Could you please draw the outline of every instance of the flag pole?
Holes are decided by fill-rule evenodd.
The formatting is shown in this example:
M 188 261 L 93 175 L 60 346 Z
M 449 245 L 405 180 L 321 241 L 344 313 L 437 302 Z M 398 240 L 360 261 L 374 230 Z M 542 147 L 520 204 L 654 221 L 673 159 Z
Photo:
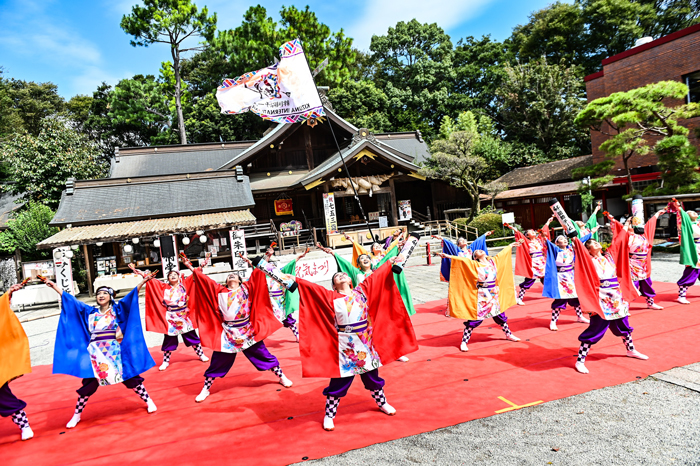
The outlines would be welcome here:
M 328 122 L 337 150 L 351 186 L 353 190 L 354 196 L 367 227 L 374 242 L 378 241 L 373 232 L 363 208 L 358 194 L 353 182 L 347 165 L 345 161 L 332 126 L 330 117 L 328 118 Z M 320 101 L 323 108 L 323 104 L 319 90 L 315 83 L 308 59 L 304 51 L 304 56 L 315 87 Z M 303 43 L 298 37 L 298 41 Z

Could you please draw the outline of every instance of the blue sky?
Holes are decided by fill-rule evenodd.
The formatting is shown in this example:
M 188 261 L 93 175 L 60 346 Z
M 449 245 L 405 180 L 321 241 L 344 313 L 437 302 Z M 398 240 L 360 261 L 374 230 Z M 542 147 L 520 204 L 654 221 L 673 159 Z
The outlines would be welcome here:
M 5 70 L 4 76 L 40 82 L 50 81 L 58 85 L 59 93 L 66 98 L 79 94 L 91 94 L 102 81 L 112 84 L 136 74 L 157 74 L 162 61 L 170 59 L 167 45 L 156 44 L 147 48 L 131 46 L 127 35 L 118 27 L 122 15 L 129 13 L 136 0 L 0 0 L 0 64 Z M 422 22 L 435 22 L 446 30 L 454 42 L 463 37 L 488 34 L 501 41 L 509 36 L 514 26 L 526 23 L 529 13 L 550 4 L 553 0 L 329 0 L 283 1 L 195 0 L 196 4 L 217 12 L 219 29 L 233 28 L 241 23 L 243 14 L 250 5 L 263 4 L 274 19 L 282 5 L 293 5 L 302 8 L 308 4 L 318 17 L 335 32 L 342 27 L 360 49 L 367 50 L 373 34 L 384 34 L 389 26 L 415 18 Z

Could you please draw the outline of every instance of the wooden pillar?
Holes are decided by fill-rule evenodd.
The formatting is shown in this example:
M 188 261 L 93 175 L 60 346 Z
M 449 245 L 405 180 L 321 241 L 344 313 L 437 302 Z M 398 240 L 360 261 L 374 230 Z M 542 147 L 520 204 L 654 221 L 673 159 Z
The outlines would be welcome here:
M 398 217 L 397 212 L 398 208 L 398 204 L 395 192 L 395 186 L 394 179 L 390 177 L 389 181 L 390 191 L 391 202 L 392 206 L 391 205 L 392 226 L 398 226 Z
M 318 203 L 319 191 L 315 189 L 310 190 L 310 198 L 312 210 L 312 218 L 324 217 L 321 215 L 319 215 L 318 207 Z M 306 225 L 306 228 L 311 228 L 311 225 Z
M 530 228 L 533 229 L 537 228 L 536 227 L 535 222 L 535 211 L 534 206 L 536 199 L 532 198 L 534 199 L 530 199 L 530 206 L 531 220 L 531 224 Z
M 83 252 L 85 263 L 85 267 L 87 274 L 87 282 L 88 292 L 90 297 L 94 296 L 93 283 L 93 276 L 91 255 L 90 254 L 87 245 L 83 245 Z
M 305 150 L 306 155 L 307 165 L 310 170 L 314 168 L 314 160 L 312 144 L 310 132 L 311 128 L 307 125 L 303 125 L 303 130 Z

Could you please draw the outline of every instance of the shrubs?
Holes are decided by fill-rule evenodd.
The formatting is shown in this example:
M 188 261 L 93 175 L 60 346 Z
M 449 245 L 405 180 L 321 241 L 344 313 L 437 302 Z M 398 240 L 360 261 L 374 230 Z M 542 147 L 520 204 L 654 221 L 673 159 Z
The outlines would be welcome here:
M 467 223 L 468 219 L 464 218 L 455 219 L 454 223 L 460 226 L 467 226 L 477 229 L 479 235 L 482 235 L 488 231 L 494 230 L 492 238 L 496 238 L 512 236 L 512 232 L 508 229 L 503 227 L 501 214 L 488 211 L 474 218 L 470 223 Z M 503 240 L 505 241 L 489 242 L 488 246 L 503 246 L 513 242 L 510 240 Z M 473 234 L 469 234 L 468 240 L 474 240 Z

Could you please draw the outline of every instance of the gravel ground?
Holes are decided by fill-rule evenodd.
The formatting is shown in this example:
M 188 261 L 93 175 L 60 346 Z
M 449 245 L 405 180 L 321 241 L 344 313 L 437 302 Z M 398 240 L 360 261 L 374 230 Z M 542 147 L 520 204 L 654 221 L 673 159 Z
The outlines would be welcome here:
M 700 393 L 650 378 L 641 381 L 610 387 L 520 410 L 469 422 L 431 432 L 371 446 L 324 459 L 304 462 L 319 465 L 414 465 L 418 464 L 541 465 L 700 465 Z

